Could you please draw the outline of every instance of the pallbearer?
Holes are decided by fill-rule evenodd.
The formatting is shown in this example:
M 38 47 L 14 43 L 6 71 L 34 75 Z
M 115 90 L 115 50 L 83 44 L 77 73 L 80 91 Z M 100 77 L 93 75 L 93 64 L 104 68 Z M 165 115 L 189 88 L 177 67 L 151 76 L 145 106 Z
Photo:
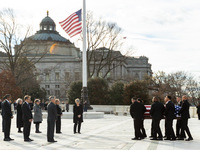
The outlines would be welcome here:
M 165 111 L 166 120 L 165 118 L 166 126 L 166 136 L 165 140 L 169 140 L 173 141 L 176 140 L 176 139 L 173 128 L 173 121 L 175 117 L 175 107 L 172 101 L 170 100 L 172 99 L 171 96 L 166 96 L 165 99 L 166 106 Z
M 181 115 L 181 121 L 182 119 L 181 126 L 181 138 L 180 136 L 179 140 L 183 140 L 184 138 L 184 132 L 186 132 L 188 136 L 188 139 L 185 140 L 188 141 L 193 140 L 192 136 L 188 127 L 188 119 L 190 118 L 189 109 L 190 105 L 187 99 L 188 99 L 186 95 L 184 95 L 183 97 L 182 95 L 182 99 L 183 103 L 182 106 L 179 112 Z
M 144 139 L 145 138 L 147 137 L 146 132 L 144 126 L 144 119 L 143 117 L 141 124 L 141 131 L 143 135 Z M 142 104 L 145 109 L 146 112 L 146 107 L 144 105 L 144 101 L 142 99 L 138 98 L 137 101 Z
M 165 109 L 163 104 L 159 102 L 159 101 L 158 97 L 153 97 L 152 101 L 153 103 L 151 107 L 150 114 L 152 117 L 152 121 L 153 135 L 152 133 L 153 137 L 151 140 L 163 140 L 163 138 L 160 127 L 160 121 L 163 117 L 163 116 Z M 158 133 L 158 138 L 157 136 Z
M 132 138 L 132 140 L 139 140 L 144 139 L 143 135 L 140 130 L 142 127 L 142 122 L 144 118 L 144 114 L 146 110 L 146 108 L 134 98 L 132 98 L 131 101 L 132 101 L 132 105 L 130 107 L 130 114 L 134 120 L 135 137 L 136 138 Z

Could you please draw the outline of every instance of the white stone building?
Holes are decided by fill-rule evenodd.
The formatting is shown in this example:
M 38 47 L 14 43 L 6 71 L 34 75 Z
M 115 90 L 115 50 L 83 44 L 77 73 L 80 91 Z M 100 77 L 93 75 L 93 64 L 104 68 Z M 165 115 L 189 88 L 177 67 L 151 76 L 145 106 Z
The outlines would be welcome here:
M 67 97 L 67 89 L 73 81 L 81 80 L 82 76 L 82 63 L 81 52 L 79 48 L 75 47 L 75 45 L 65 38 L 60 35 L 56 30 L 56 25 L 54 21 L 48 15 L 41 21 L 40 26 L 40 30 L 33 35 L 29 37 L 29 44 L 25 47 L 28 51 L 27 55 L 30 60 L 33 57 L 40 57 L 45 53 L 44 57 L 36 64 L 37 72 L 40 74 L 36 77 L 40 84 L 40 87 L 45 89 L 47 93 L 47 97 L 51 95 L 54 95 L 64 101 Z M 140 57 L 126 57 L 126 60 L 118 66 L 112 70 L 110 72 L 107 77 L 113 81 L 118 80 L 124 81 L 136 79 L 142 79 L 146 75 L 152 75 L 151 65 L 148 61 L 147 57 L 142 56 Z M 101 71 L 99 76 L 103 76 L 107 70 L 105 66 Z M 122 55 L 118 50 L 113 52 L 119 54 L 117 55 Z M 114 66 L 117 61 L 112 64 Z M 92 67 L 92 63 L 91 61 L 90 67 Z M 93 77 L 96 77 L 95 73 Z

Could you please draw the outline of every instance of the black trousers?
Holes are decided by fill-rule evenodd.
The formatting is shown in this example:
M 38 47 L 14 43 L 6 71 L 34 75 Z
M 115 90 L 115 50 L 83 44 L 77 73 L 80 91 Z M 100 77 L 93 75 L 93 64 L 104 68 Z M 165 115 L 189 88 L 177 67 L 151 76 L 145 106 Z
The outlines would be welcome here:
M 173 119 L 168 119 L 164 120 L 166 121 L 166 135 L 167 139 L 175 139 L 175 136 L 173 128 Z
M 4 138 L 9 138 L 10 136 L 11 120 L 11 118 L 9 119 L 5 118 L 3 119 L 4 123 L 2 124 L 4 124 L 3 129 L 4 127 Z
M 30 120 L 27 120 L 23 122 L 24 127 L 23 131 L 24 139 L 25 140 L 29 139 L 31 126 L 31 122 L 28 121 Z
M 57 116 L 56 125 L 56 133 L 62 132 L 61 131 L 61 116 Z
M 55 125 L 55 121 L 47 121 L 47 141 L 54 141 L 54 133 Z
M 153 121 L 152 119 L 151 128 L 151 137 L 153 137 Z
M 158 135 L 158 137 L 161 138 L 163 137 L 162 134 L 160 127 L 160 119 L 152 119 L 152 123 L 153 127 L 152 126 L 153 130 L 153 138 L 157 139 L 155 138 L 157 138 L 157 133 Z
M 2 132 L 4 132 L 4 119 L 2 115 Z
M 192 138 L 192 136 L 188 127 L 188 119 L 182 119 L 181 128 L 181 138 L 184 138 L 185 132 L 185 130 L 189 138 Z
M 83 122 L 80 121 L 78 121 L 74 123 L 74 133 L 76 133 L 77 129 L 77 124 L 78 126 L 78 133 L 80 133 L 81 127 L 81 123 Z
M 36 132 L 39 132 L 39 128 L 40 122 L 36 122 L 35 124 Z
M 143 137 L 147 137 L 146 132 L 144 126 L 144 118 L 141 122 L 141 130 Z
M 200 121 L 200 113 L 198 113 L 198 118 Z
M 143 136 L 140 130 L 142 126 L 142 120 L 134 120 L 134 124 L 135 134 L 135 138 L 142 138 Z
M 176 128 L 176 136 L 178 137 L 182 137 L 181 134 L 182 120 L 181 119 L 177 119 Z M 183 134 L 183 138 L 187 137 L 185 135 L 185 131 Z

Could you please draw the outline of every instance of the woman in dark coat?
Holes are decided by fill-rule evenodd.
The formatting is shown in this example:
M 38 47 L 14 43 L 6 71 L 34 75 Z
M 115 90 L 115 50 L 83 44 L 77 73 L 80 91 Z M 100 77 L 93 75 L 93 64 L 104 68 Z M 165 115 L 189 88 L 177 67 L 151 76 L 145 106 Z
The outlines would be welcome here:
M 197 110 L 198 118 L 200 121 L 200 103 L 197 107 Z
M 56 133 L 59 133 L 57 134 L 62 133 L 61 130 L 61 122 L 62 110 L 60 106 L 59 107 L 60 102 L 59 99 L 56 99 L 55 101 L 57 110 L 57 114 L 56 125 Z
M 16 121 L 17 121 L 16 124 L 17 122 L 18 133 L 22 133 L 21 129 L 23 126 L 22 113 L 22 106 L 23 100 L 19 98 L 18 100 L 17 98 L 17 107 L 16 105 L 17 112 Z
M 73 116 L 74 130 L 74 134 L 78 133 L 76 131 L 77 131 L 76 129 L 78 124 L 78 131 L 79 134 L 82 134 L 80 132 L 81 128 L 81 124 L 83 121 L 83 108 L 81 104 L 80 105 L 80 101 L 77 97 L 77 99 L 75 99 L 75 105 L 73 107 Z
M 35 103 L 34 107 L 33 108 L 34 112 L 34 116 L 33 119 L 36 129 L 35 133 L 41 133 L 39 130 L 39 124 L 43 121 L 42 116 L 42 110 L 40 104 L 40 100 L 38 99 L 36 99 L 34 103 Z

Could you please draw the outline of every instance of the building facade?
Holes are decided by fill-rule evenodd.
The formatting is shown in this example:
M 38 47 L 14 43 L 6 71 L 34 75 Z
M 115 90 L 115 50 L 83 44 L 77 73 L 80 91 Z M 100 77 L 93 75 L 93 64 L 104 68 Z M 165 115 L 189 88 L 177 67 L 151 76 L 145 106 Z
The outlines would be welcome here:
M 64 101 L 67 97 L 67 91 L 70 84 L 75 81 L 82 80 L 82 65 L 81 50 L 72 43 L 67 39 L 61 36 L 56 30 L 56 25 L 54 21 L 48 15 L 41 21 L 40 26 L 40 30 L 33 35 L 27 38 L 28 42 L 24 48 L 27 52 L 27 57 L 30 59 L 41 59 L 35 64 L 37 71 L 37 79 L 39 82 L 41 88 L 45 88 L 47 96 L 54 95 Z M 103 77 L 108 79 L 112 81 L 130 81 L 136 79 L 142 80 L 146 75 L 152 75 L 151 65 L 148 61 L 148 58 L 143 56 L 139 57 L 128 57 L 124 56 L 118 51 L 111 51 L 116 55 L 120 55 L 125 60 L 116 60 L 112 62 L 112 68 L 108 73 L 108 65 L 105 65 L 100 71 L 94 70 L 92 77 Z M 96 62 L 95 65 L 98 66 L 100 62 L 95 60 L 89 62 L 90 71 L 94 68 L 94 61 Z M 95 53 L 100 53 L 107 50 L 106 48 L 102 48 L 95 51 Z

